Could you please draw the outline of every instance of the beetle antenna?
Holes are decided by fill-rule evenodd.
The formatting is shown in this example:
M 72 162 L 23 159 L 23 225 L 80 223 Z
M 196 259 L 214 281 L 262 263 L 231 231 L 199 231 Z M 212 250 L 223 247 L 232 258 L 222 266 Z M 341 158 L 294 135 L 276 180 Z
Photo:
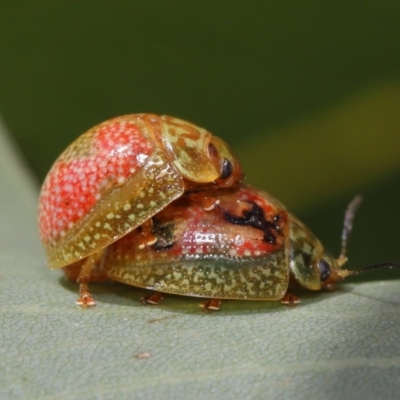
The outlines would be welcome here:
M 348 206 L 345 214 L 344 223 L 342 234 L 342 247 L 340 255 L 337 261 L 340 267 L 347 261 L 346 253 L 348 239 L 353 226 L 353 222 L 356 210 L 359 206 L 363 200 L 361 195 L 357 195 L 351 202 Z M 335 272 L 342 278 L 352 275 L 357 275 L 361 273 L 367 272 L 384 268 L 390 268 L 388 269 L 399 268 L 400 270 L 400 263 L 396 262 L 381 262 L 356 270 L 352 270 L 340 269 Z
M 399 268 L 400 270 L 400 263 L 396 262 L 383 262 L 375 264 L 365 267 L 364 267 L 358 270 L 338 270 L 337 273 L 341 278 L 344 278 L 351 275 L 358 275 L 362 273 L 380 269 L 385 268 L 393 269 L 394 268 Z
M 346 257 L 348 239 L 353 226 L 353 222 L 356 211 L 363 200 L 361 195 L 357 195 L 350 203 L 347 208 L 345 215 L 342 233 L 341 240 L 341 252 L 339 257 L 337 261 L 340 267 L 347 261 L 347 255 Z
M 357 275 L 361 273 L 367 272 L 384 268 L 388 268 L 391 269 L 396 268 L 400 268 L 400 263 L 396 262 L 382 262 L 380 263 L 375 264 L 365 267 L 364 267 L 358 270 L 348 271 L 350 276 L 351 275 Z

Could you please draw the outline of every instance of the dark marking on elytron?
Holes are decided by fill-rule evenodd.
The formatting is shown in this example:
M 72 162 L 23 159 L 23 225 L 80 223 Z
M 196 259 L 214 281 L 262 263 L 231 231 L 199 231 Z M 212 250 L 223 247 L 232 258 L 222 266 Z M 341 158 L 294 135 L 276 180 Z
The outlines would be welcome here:
M 241 216 L 237 216 L 225 211 L 224 216 L 227 221 L 233 224 L 242 225 L 249 225 L 264 232 L 264 240 L 272 245 L 276 243 L 277 236 L 281 228 L 278 224 L 280 219 L 280 215 L 276 215 L 272 221 L 267 220 L 264 213 L 263 209 L 259 205 L 254 202 L 246 202 L 251 205 L 251 208 L 243 211 Z

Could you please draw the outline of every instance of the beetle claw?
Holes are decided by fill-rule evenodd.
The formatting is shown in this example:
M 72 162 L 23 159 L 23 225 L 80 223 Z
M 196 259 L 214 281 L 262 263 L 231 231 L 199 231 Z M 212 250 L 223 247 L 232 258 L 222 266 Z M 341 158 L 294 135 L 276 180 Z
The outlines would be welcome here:
M 158 292 L 156 292 L 149 295 L 145 296 L 144 296 L 140 299 L 142 304 L 145 305 L 158 305 L 163 298 L 163 297 L 162 293 Z
M 82 307 L 91 307 L 96 305 L 96 303 L 90 293 L 86 291 L 81 293 L 77 301 L 76 300 L 76 304 Z
M 216 311 L 220 310 L 221 300 L 219 299 L 211 299 L 199 305 L 202 309 L 201 311 L 204 312 L 212 311 Z
M 300 303 L 300 299 L 296 296 L 290 293 L 286 293 L 282 299 L 281 300 L 281 304 L 289 306 L 294 306 Z

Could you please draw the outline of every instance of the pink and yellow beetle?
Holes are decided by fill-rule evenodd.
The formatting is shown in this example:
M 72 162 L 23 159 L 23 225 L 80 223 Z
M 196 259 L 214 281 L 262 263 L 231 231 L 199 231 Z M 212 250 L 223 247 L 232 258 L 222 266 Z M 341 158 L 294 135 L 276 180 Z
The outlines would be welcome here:
M 82 135 L 61 154 L 45 179 L 39 199 L 39 228 L 50 268 L 63 268 L 67 276 L 80 283 L 79 305 L 90 306 L 95 304 L 88 288 L 89 281 L 109 279 L 152 290 L 153 294 L 143 298 L 144 303 L 157 304 L 164 293 L 206 298 L 203 310 L 218 310 L 222 299 L 259 300 L 280 300 L 285 304 L 296 304 L 299 300 L 289 292 L 289 283 L 313 290 L 329 287 L 347 276 L 382 267 L 400 267 L 399 263 L 381 263 L 355 271 L 341 269 L 346 260 L 346 245 L 355 211 L 361 200 L 358 196 L 348 207 L 342 237 L 342 252 L 337 260 L 325 251 L 321 243 L 310 230 L 278 201 L 268 194 L 241 184 L 243 175 L 238 161 L 223 141 L 202 128 L 188 122 L 171 117 L 148 114 L 136 114 L 119 117 L 102 123 Z
M 142 230 L 140 245 L 143 249 L 155 243 L 155 238 L 151 231 L 151 218 L 173 201 L 187 192 L 203 191 L 207 189 L 233 187 L 242 180 L 243 176 L 239 162 L 224 142 L 206 130 L 188 122 L 168 116 L 159 116 L 152 114 L 132 114 L 105 121 L 83 134 L 60 155 L 49 172 L 43 184 L 39 201 L 39 226 L 40 234 L 47 256 L 49 268 L 62 268 L 83 259 L 87 259 L 79 277 L 82 291 L 78 303 L 89 304 L 94 302 L 84 289 L 93 263 L 104 248 L 138 227 Z M 202 198 L 205 208 L 213 208 L 214 199 Z

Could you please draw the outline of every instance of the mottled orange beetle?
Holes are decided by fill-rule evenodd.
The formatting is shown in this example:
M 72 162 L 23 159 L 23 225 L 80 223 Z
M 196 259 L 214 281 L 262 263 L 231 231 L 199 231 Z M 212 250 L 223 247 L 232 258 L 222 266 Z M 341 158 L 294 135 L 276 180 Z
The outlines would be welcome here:
M 151 217 L 188 191 L 201 191 L 212 188 L 224 188 L 236 186 L 243 178 L 242 170 L 237 159 L 223 141 L 206 130 L 191 123 L 173 117 L 150 114 L 133 114 L 115 118 L 99 124 L 82 135 L 66 149 L 56 161 L 44 181 L 39 200 L 39 228 L 50 268 L 61 268 L 89 256 L 78 279 L 85 287 L 93 263 L 103 248 L 142 225 L 141 247 L 153 245 L 156 239 L 151 233 Z M 217 200 L 203 197 L 204 207 L 212 209 Z M 91 303 L 92 299 L 82 292 L 80 303 Z

